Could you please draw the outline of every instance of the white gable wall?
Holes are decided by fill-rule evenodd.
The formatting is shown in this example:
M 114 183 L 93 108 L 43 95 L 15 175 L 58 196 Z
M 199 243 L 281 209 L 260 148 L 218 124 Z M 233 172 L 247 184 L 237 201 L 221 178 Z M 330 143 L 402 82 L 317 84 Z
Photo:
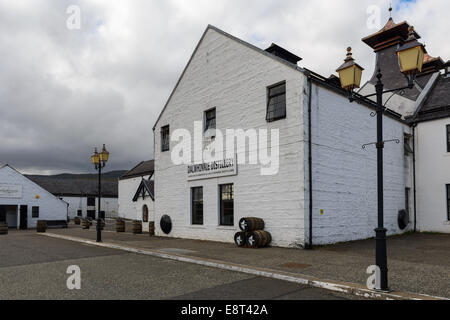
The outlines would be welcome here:
M 119 217 L 132 220 L 142 220 L 142 209 L 144 204 L 147 204 L 149 211 L 149 221 L 154 221 L 154 204 L 153 200 L 149 197 L 144 200 L 141 197 L 137 202 L 133 202 L 133 198 L 143 179 L 147 180 L 151 177 L 149 175 L 142 177 L 138 177 L 127 179 L 119 180 Z
M 209 29 L 155 128 L 155 152 L 156 234 L 163 236 L 158 223 L 162 215 L 168 215 L 172 218 L 173 230 L 170 236 L 175 237 L 229 242 L 233 242 L 234 235 L 238 230 L 239 218 L 253 216 L 263 218 L 266 223 L 266 229 L 272 233 L 273 245 L 282 246 L 300 246 L 304 244 L 304 232 L 303 109 L 303 91 L 304 75 L 295 70 L 221 34 L 213 29 Z M 170 133 L 180 128 L 188 129 L 193 136 L 194 121 L 203 121 L 203 112 L 216 106 L 217 128 L 223 132 L 227 129 L 280 129 L 280 170 L 277 176 L 261 176 L 259 166 L 238 165 L 238 176 L 218 178 L 191 182 L 187 182 L 187 165 L 175 166 L 171 160 L 171 152 L 161 152 L 160 137 L 161 126 L 170 125 Z M 287 90 L 287 119 L 270 123 L 266 121 L 267 87 L 286 80 Z M 234 208 L 234 227 L 219 227 L 219 212 L 218 185 L 234 182 L 235 193 Z M 198 186 L 203 186 L 204 218 L 204 226 L 191 226 L 190 197 L 190 189 Z M 176 144 L 171 143 L 171 149 Z
M 416 145 L 417 153 L 416 158 L 418 218 L 418 229 L 423 232 L 435 232 L 450 233 L 450 222 L 447 217 L 447 204 L 446 185 L 450 183 L 450 153 L 447 152 L 446 135 L 446 126 L 450 124 L 450 118 L 418 123 L 416 130 Z
M 25 177 L 15 170 L 8 166 L 0 167 L 0 183 L 14 185 L 22 185 L 22 196 L 20 199 L 10 198 L 0 198 L 0 205 L 11 205 L 13 206 L 28 205 L 28 228 L 35 228 L 38 220 L 62 221 L 67 219 L 67 204 L 33 182 Z M 32 206 L 38 206 L 40 211 L 39 218 L 32 218 Z M 40 196 L 37 200 L 36 196 Z
M 374 237 L 374 230 L 377 226 L 377 153 L 375 145 L 368 146 L 364 151 L 362 145 L 376 141 L 376 119 L 369 115 L 374 110 L 356 103 L 349 103 L 348 99 L 323 87 L 314 84 L 312 94 L 313 166 L 313 244 L 326 244 L 356 240 Z M 385 143 L 384 156 L 384 182 L 385 226 L 389 234 L 400 234 L 397 219 L 399 210 L 405 209 L 405 189 L 410 187 L 412 195 L 412 156 L 404 157 L 404 133 L 411 133 L 410 127 L 385 115 L 384 120 L 384 140 L 399 139 L 401 144 Z M 411 222 L 413 218 L 413 203 L 410 207 Z

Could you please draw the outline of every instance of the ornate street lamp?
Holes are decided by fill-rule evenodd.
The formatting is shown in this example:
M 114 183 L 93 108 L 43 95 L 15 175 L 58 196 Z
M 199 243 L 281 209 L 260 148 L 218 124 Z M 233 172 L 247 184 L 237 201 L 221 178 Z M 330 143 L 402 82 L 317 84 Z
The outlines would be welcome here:
M 386 238 L 387 231 L 384 226 L 384 197 L 383 174 L 383 153 L 384 145 L 387 141 L 383 141 L 383 113 L 384 109 L 383 102 L 383 94 L 390 92 L 396 92 L 407 89 L 413 89 L 416 74 L 422 70 L 423 60 L 426 51 L 424 45 L 418 42 L 415 36 L 414 28 L 410 26 L 408 39 L 397 51 L 400 69 L 403 74 L 407 77 L 408 83 L 407 87 L 385 90 L 381 80 L 382 76 L 381 69 L 378 69 L 376 88 L 376 93 L 364 97 L 354 93 L 354 89 L 360 87 L 361 79 L 363 68 L 356 64 L 351 53 L 351 48 L 348 48 L 347 57 L 344 64 L 337 69 L 341 82 L 341 86 L 348 91 L 350 103 L 357 99 L 363 99 L 377 95 L 377 108 L 376 112 L 377 116 L 377 140 L 376 144 L 377 150 L 378 200 L 378 228 L 375 229 L 376 235 L 376 265 L 380 268 L 381 274 L 381 281 L 379 290 L 385 291 L 389 291 L 388 282 L 387 251 Z
M 97 148 L 95 148 L 94 153 L 91 157 L 92 162 L 95 166 L 95 169 L 98 170 L 98 206 L 97 227 L 97 242 L 102 242 L 101 233 L 102 220 L 101 213 L 101 174 L 102 168 L 104 168 L 109 159 L 109 153 L 106 149 L 105 145 L 104 143 L 103 148 L 101 153 L 98 153 Z

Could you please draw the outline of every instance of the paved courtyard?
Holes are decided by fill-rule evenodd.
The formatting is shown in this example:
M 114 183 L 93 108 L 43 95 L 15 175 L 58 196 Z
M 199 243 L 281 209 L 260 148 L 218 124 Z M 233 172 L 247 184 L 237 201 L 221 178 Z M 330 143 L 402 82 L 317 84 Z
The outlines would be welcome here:
M 300 274 L 325 279 L 348 282 L 365 285 L 368 277 L 366 271 L 368 266 L 375 264 L 375 240 L 371 239 L 316 248 L 312 251 L 308 251 L 296 249 L 270 248 L 256 250 L 248 249 L 241 249 L 232 244 L 169 238 L 151 237 L 147 235 L 118 234 L 114 232 L 103 232 L 103 240 L 107 242 L 139 248 L 171 253 L 177 253 L 198 258 L 211 259 L 250 266 Z M 408 234 L 388 238 L 388 258 L 390 287 L 394 290 L 450 298 L 450 234 Z M 52 233 L 94 240 L 96 236 L 94 229 L 87 231 L 72 225 L 67 230 L 48 230 Z
M 283 300 L 319 300 L 354 299 L 354 297 L 337 294 L 324 290 L 272 279 L 262 278 L 235 272 L 129 253 L 117 250 L 97 247 L 38 235 L 33 231 L 11 231 L 9 235 L 0 237 L 0 300 L 13 299 L 80 299 L 84 300 L 101 299 L 157 299 L 232 300 Z M 81 267 L 81 290 L 68 290 L 66 284 L 68 276 L 67 269 L 71 264 Z

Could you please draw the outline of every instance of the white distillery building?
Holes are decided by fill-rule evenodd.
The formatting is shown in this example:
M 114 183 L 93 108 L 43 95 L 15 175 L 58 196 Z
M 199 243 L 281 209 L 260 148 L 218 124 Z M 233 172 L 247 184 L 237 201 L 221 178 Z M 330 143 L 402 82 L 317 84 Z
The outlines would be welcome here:
M 155 191 L 158 196 L 155 201 L 156 235 L 166 235 L 161 229 L 159 221 L 166 215 L 171 218 L 172 228 L 168 236 L 172 237 L 232 242 L 241 217 L 259 217 L 265 220 L 266 228 L 272 235 L 274 246 L 291 247 L 306 247 L 312 234 L 312 244 L 327 244 L 373 237 L 377 222 L 377 173 L 376 148 L 369 146 L 364 150 L 361 146 L 376 141 L 376 120 L 369 115 L 376 109 L 372 101 L 350 103 L 335 76 L 325 78 L 297 65 L 301 58 L 276 45 L 263 51 L 212 26 L 208 26 L 154 127 L 155 145 Z M 412 155 L 405 153 L 405 137 L 412 135 L 412 130 L 399 113 L 387 109 L 384 117 L 385 139 L 398 139 L 401 144 L 387 144 L 385 151 L 385 223 L 389 235 L 398 234 L 411 229 L 411 224 L 401 231 L 398 221 L 399 211 L 412 207 L 405 195 L 407 190 L 412 188 Z M 195 158 L 196 165 L 173 163 L 172 154 L 179 154 L 179 129 L 187 130 L 191 136 L 198 135 L 194 130 L 196 122 L 201 124 L 200 143 L 192 143 L 191 152 L 207 150 L 220 140 L 214 129 L 220 129 L 227 141 L 227 129 L 256 130 L 264 129 L 269 130 L 268 144 L 261 133 L 257 139 L 269 157 L 279 148 L 279 164 L 276 156 L 267 165 L 241 164 L 250 154 L 249 148 L 226 146 L 226 154 L 235 155 L 214 163 Z M 270 136 L 270 130 L 279 130 L 279 145 Z M 278 169 L 274 175 L 261 174 L 270 167 Z
M 30 179 L 56 196 L 69 204 L 69 218 L 72 219 L 78 217 L 98 219 L 98 180 L 90 178 L 78 178 L 74 176 L 70 178 L 57 178 L 49 176 L 30 176 Z M 101 212 L 102 218 L 114 218 L 118 216 L 118 185 L 117 178 L 102 178 Z
M 155 221 L 155 214 L 154 175 L 154 160 L 147 161 L 143 161 L 119 178 L 119 197 L 118 201 L 119 207 L 119 217 L 126 219 L 142 221 L 143 223 L 143 230 L 148 232 L 148 224 Z
M 414 89 L 395 94 L 386 94 L 385 99 L 389 108 L 398 112 L 405 118 L 412 127 L 412 133 L 407 142 L 411 148 L 409 152 L 413 158 L 413 188 L 407 190 L 407 195 L 416 206 L 411 207 L 411 221 L 414 231 L 450 233 L 450 86 L 449 61 L 445 62 L 441 57 L 435 57 L 425 54 L 423 69 L 417 76 Z M 362 40 L 373 49 L 377 56 L 375 70 L 382 69 L 385 89 L 392 89 L 405 86 L 406 80 L 399 67 L 396 51 L 408 36 L 408 30 L 410 26 L 407 22 L 395 23 L 392 17 L 381 31 Z M 374 86 L 376 79 L 375 74 L 370 81 L 362 88 L 361 93 L 368 94 L 375 92 Z M 415 32 L 416 37 L 420 38 L 419 34 Z
M 24 229 L 35 228 L 38 220 L 47 220 L 49 226 L 58 225 L 63 225 L 67 222 L 68 204 L 53 195 L 26 177 L 9 165 L 0 166 L 0 221 L 7 222 L 10 228 Z

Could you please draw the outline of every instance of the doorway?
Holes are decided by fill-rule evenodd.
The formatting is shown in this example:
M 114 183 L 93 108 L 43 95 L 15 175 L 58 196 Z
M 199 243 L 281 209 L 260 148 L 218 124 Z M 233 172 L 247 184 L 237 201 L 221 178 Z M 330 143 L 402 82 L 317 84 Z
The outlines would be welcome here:
M 28 206 L 24 205 L 23 205 L 21 206 L 20 207 L 20 230 L 27 230 L 28 228 Z

